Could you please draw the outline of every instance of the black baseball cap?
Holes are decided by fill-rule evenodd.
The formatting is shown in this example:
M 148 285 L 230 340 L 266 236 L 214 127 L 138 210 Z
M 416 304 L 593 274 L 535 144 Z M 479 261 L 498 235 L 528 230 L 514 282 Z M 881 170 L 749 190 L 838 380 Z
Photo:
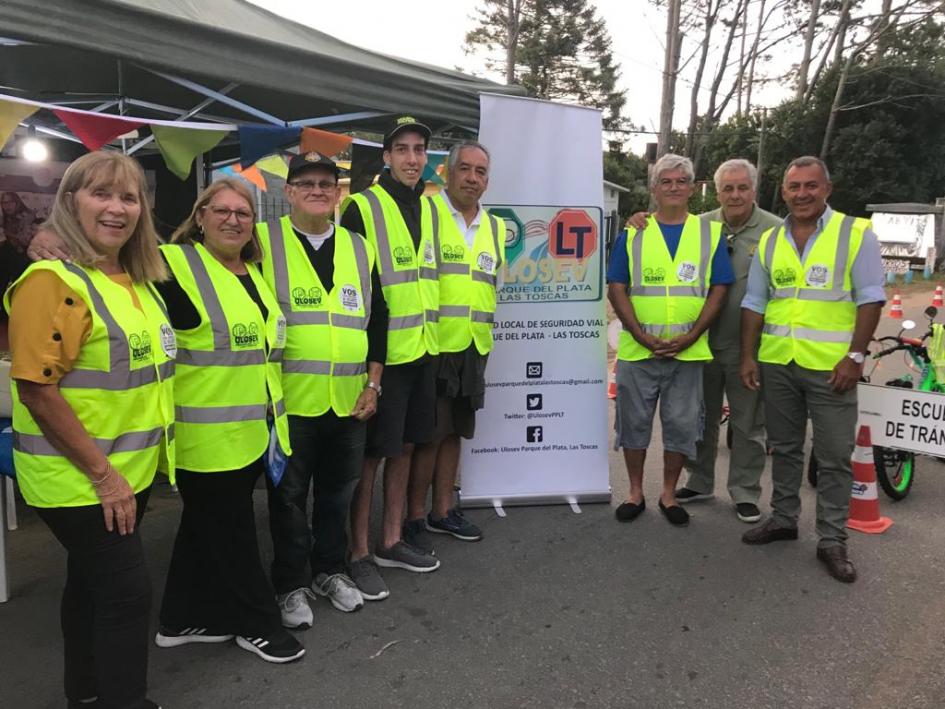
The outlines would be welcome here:
M 303 153 L 295 155 L 291 158 L 288 167 L 287 182 L 291 180 L 308 169 L 317 168 L 325 169 L 333 173 L 336 179 L 340 176 L 340 169 L 334 161 L 327 157 L 315 151 Z
M 427 145 L 432 133 L 431 129 L 427 126 L 419 122 L 412 116 L 401 116 L 395 120 L 384 137 L 383 144 L 384 150 L 389 150 L 392 144 L 393 139 L 399 134 L 406 131 L 410 131 L 418 133 L 423 136 L 425 146 Z

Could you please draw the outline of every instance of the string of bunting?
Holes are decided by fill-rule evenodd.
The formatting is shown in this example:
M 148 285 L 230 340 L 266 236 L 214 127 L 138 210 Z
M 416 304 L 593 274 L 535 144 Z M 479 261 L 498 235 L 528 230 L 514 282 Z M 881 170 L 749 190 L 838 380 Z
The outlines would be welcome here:
M 356 191 L 368 187 L 383 165 L 383 150 L 381 144 L 354 139 L 350 136 L 310 127 L 184 122 L 107 114 L 66 107 L 0 94 L 0 149 L 12 137 L 18 125 L 40 110 L 49 110 L 90 150 L 96 150 L 139 128 L 148 127 L 169 170 L 183 180 L 189 177 L 196 157 L 213 149 L 230 133 L 236 131 L 240 142 L 240 162 L 223 170 L 227 174 L 238 175 L 265 192 L 266 184 L 261 171 L 286 179 L 287 165 L 280 151 L 298 145 L 301 153 L 316 151 L 331 158 L 350 148 L 351 160 L 347 166 L 351 174 L 351 190 Z M 446 153 L 430 150 L 422 179 L 442 185 Z

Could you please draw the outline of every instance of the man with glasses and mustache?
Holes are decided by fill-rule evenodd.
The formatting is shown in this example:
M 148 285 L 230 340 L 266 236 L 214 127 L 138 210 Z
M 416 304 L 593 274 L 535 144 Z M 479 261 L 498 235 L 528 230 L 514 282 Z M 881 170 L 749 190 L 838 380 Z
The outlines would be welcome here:
M 278 484 L 268 478 L 270 525 L 274 548 L 272 579 L 286 628 L 310 628 L 314 617 L 307 598 L 312 593 L 326 597 L 338 611 L 352 612 L 363 606 L 363 597 L 347 573 L 347 517 L 353 493 L 361 476 L 366 436 L 366 422 L 376 411 L 387 344 L 388 311 L 374 264 L 374 250 L 361 235 L 331 223 L 339 197 L 337 164 L 315 152 L 293 156 L 289 164 L 285 190 L 291 213 L 274 223 L 257 225 L 264 248 L 263 274 L 278 298 L 287 322 L 286 344 L 283 362 L 283 387 L 293 453 Z M 306 513 L 310 485 L 313 501 L 311 528 Z
M 618 521 L 631 522 L 645 510 L 642 484 L 645 460 L 658 400 L 662 425 L 664 474 L 658 508 L 672 525 L 688 525 L 689 515 L 677 502 L 675 489 L 684 461 L 696 455 L 696 443 L 702 437 L 703 407 L 702 364 L 713 359 L 706 331 L 721 309 L 729 285 L 734 281 L 720 223 L 688 213 L 688 202 L 694 190 L 693 166 L 690 159 L 667 153 L 652 168 L 650 190 L 658 209 L 645 228 L 625 231 L 615 242 L 608 271 L 608 297 L 623 326 L 618 347 L 616 446 L 623 448 L 630 483 L 629 498 L 615 510 Z

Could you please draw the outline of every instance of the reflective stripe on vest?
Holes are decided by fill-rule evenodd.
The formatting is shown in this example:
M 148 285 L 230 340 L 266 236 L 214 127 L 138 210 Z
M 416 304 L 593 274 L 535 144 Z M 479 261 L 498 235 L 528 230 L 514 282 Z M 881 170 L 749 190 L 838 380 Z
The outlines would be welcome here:
M 335 225 L 335 261 L 334 288 L 326 296 L 325 305 L 312 306 L 328 308 L 319 310 L 297 310 L 291 289 L 302 287 L 306 292 L 315 287 L 321 291 L 323 287 L 294 231 L 290 220 L 285 217 L 277 222 L 270 222 L 264 231 L 269 247 L 264 265 L 271 268 L 274 291 L 287 317 L 287 353 L 283 359 L 283 387 L 289 413 L 293 415 L 320 416 L 330 409 L 341 417 L 349 416 L 366 382 L 367 328 L 371 313 L 371 273 L 373 269 L 370 248 L 364 238 Z M 352 274 L 357 280 L 360 296 L 357 315 L 340 312 L 336 301 L 341 297 L 339 289 Z M 296 275 L 290 280 L 290 269 Z M 344 361 L 331 361 L 328 356 Z M 347 361 L 356 357 L 359 361 Z
M 768 274 L 770 293 L 762 332 L 759 361 L 780 364 L 796 361 L 798 365 L 812 370 L 829 371 L 844 356 L 852 340 L 856 308 L 853 298 L 851 277 L 852 259 L 858 252 L 865 226 L 859 226 L 856 218 L 836 212 L 817 235 L 802 263 L 796 248 L 786 238 L 786 222 L 768 231 L 762 238 L 762 265 Z M 815 266 L 820 267 L 825 287 L 812 286 L 810 276 Z

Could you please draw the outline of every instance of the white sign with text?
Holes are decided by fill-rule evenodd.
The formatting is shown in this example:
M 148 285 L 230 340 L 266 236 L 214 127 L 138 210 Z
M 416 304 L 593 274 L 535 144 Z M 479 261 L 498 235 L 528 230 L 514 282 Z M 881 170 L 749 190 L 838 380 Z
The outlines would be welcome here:
M 874 445 L 922 453 L 938 457 L 945 457 L 945 394 L 918 391 L 911 389 L 860 383 L 858 389 L 859 425 L 866 425 L 870 427 L 871 440 Z

